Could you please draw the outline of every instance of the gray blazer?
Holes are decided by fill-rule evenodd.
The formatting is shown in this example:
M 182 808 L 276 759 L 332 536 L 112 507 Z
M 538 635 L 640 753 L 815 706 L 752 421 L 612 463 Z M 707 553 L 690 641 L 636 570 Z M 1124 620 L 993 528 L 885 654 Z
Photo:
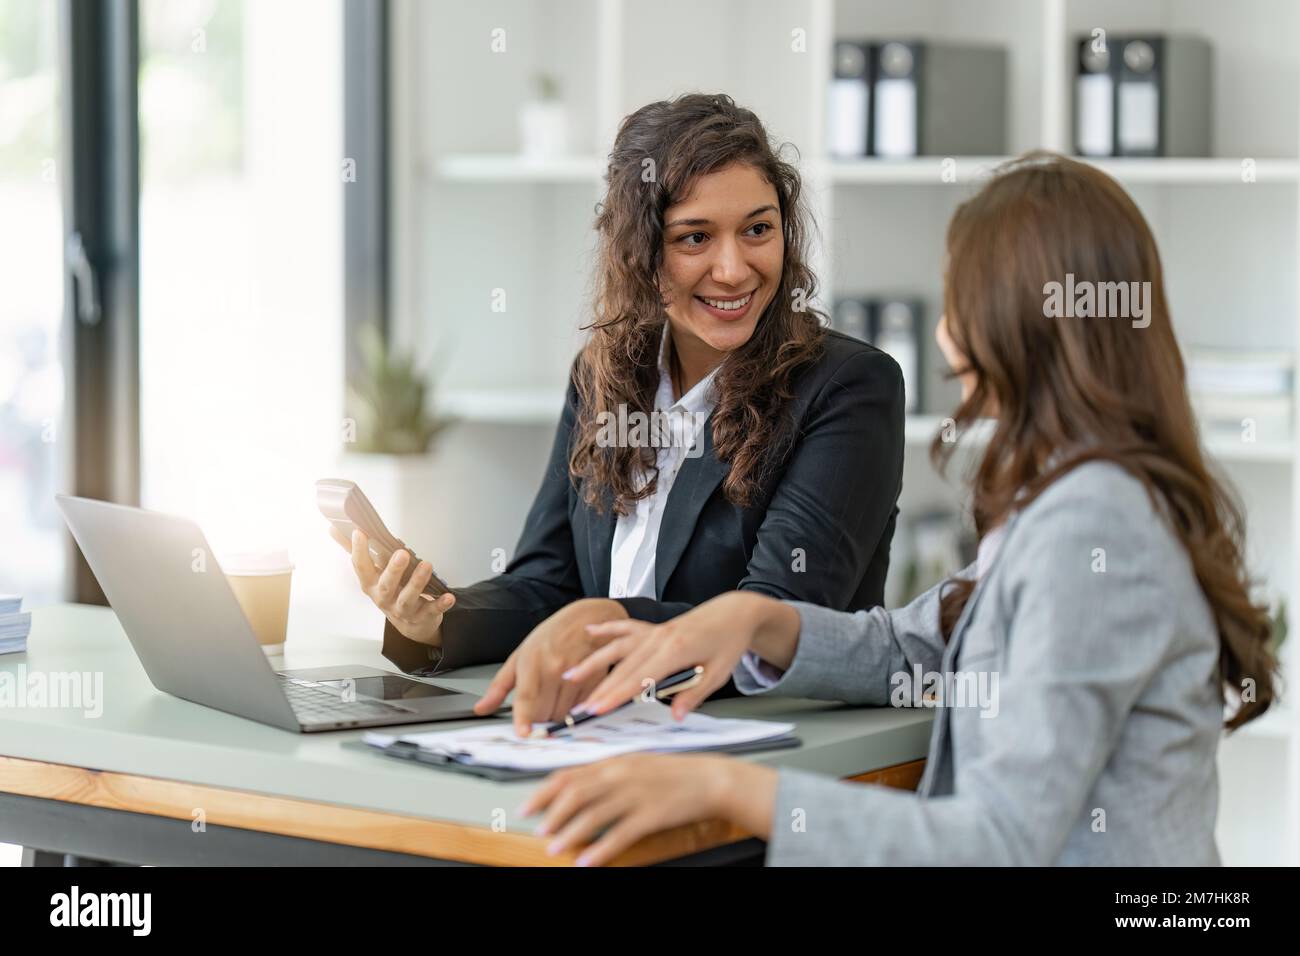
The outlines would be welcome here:
M 917 793 L 849 783 L 798 771 L 781 770 L 767 863 L 774 865 L 1002 864 L 1218 865 L 1214 829 L 1217 807 L 1216 748 L 1222 731 L 1223 701 L 1216 675 L 1219 650 L 1216 626 L 1187 556 L 1138 481 L 1114 464 L 1091 462 L 1070 471 L 1009 522 L 998 553 L 978 583 L 946 647 L 939 632 L 939 585 L 900 610 L 845 613 L 793 601 L 803 624 L 795 658 L 776 684 L 766 688 L 743 666 L 733 674 L 740 689 L 871 705 L 910 703 L 917 670 L 957 676 L 936 685 L 946 704 L 936 709 L 927 766 Z

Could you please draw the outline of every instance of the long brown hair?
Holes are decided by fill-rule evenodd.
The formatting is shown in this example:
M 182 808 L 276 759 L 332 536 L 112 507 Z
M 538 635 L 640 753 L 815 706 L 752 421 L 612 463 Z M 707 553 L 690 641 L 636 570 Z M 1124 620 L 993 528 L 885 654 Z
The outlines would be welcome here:
M 653 493 L 657 474 L 652 447 L 605 447 L 598 441 L 601 413 L 617 414 L 618 408 L 649 414 L 659 378 L 657 359 L 666 315 L 658 278 L 663 256 L 664 210 L 687 197 L 699 177 L 737 163 L 749 165 L 771 183 L 777 193 L 784 238 L 784 263 L 779 287 L 748 341 L 726 357 L 714 381 L 717 403 L 711 419 L 714 454 L 730 466 L 722 488 L 731 503 L 750 505 L 762 479 L 779 465 L 793 438 L 788 406 L 796 373 L 820 354 L 824 332 L 821 312 L 809 304 L 816 292 L 816 279 L 807 264 L 809 219 L 797 169 L 774 150 L 758 117 L 725 95 L 690 94 L 644 106 L 623 119 L 608 163 L 606 196 L 596 209 L 599 246 L 590 337 L 578 362 L 579 412 L 569 462 L 571 478 L 582 486 L 585 502 L 602 511 L 609 499 L 617 514 L 624 514 L 632 502 Z M 643 470 L 651 479 L 638 488 L 637 471 Z
M 1116 462 L 1141 482 L 1185 549 L 1216 621 L 1220 639 L 1219 675 L 1223 685 L 1240 693 L 1244 679 L 1254 679 L 1255 700 L 1244 700 L 1227 724 L 1232 729 L 1265 712 L 1274 698 L 1276 662 L 1267 647 L 1270 625 L 1266 611 L 1251 602 L 1242 554 L 1243 523 L 1239 506 L 1206 467 L 1186 390 L 1184 364 L 1172 327 L 1155 239 L 1137 206 L 1114 180 L 1090 165 L 1037 151 L 1002 166 L 988 184 L 956 210 L 948 228 L 944 302 L 948 333 L 974 374 L 974 389 L 953 415 L 960 433 L 987 409 L 996 411 L 996 428 L 973 476 L 973 514 L 981 538 L 1071 469 L 1091 459 Z M 1123 318 L 1048 319 L 1045 302 L 1050 282 L 1065 284 L 1069 273 L 1077 283 L 1148 282 L 1147 311 L 1137 323 Z M 945 592 L 940 614 L 945 634 L 949 635 L 974 586 L 959 578 Z M 939 466 L 947 465 L 955 445 L 937 439 L 931 453 Z

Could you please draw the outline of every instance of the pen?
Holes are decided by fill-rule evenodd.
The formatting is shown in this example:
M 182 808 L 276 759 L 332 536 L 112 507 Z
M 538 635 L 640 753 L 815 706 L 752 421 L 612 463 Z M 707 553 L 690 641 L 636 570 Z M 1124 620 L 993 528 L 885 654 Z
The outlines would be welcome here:
M 697 665 L 674 674 L 657 683 L 655 689 L 655 696 L 661 700 L 698 684 L 702 678 L 704 670 L 703 666 Z M 535 728 L 530 735 L 531 738 L 545 738 L 565 730 L 569 730 L 579 724 L 607 714 L 576 714 L 571 711 L 563 720 L 551 723 L 542 727 Z M 638 698 L 634 698 L 606 712 L 611 713 L 635 702 Z

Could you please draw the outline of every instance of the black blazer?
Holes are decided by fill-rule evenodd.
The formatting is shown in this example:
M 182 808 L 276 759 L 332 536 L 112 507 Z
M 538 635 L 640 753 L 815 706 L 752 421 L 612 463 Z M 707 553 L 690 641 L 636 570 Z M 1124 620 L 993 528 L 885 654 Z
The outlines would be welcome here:
M 655 598 L 635 597 L 618 600 L 634 618 L 660 623 L 728 590 L 748 589 L 780 599 L 801 600 L 844 611 L 881 605 L 902 476 L 904 437 L 904 392 L 901 371 L 890 355 L 829 329 L 821 356 L 799 375 L 790 409 L 795 421 L 795 439 L 780 468 L 775 469 L 750 507 L 740 508 L 727 501 L 720 486 L 729 468 L 713 454 L 711 425 L 705 422 L 703 455 L 683 461 L 668 497 L 657 543 Z M 588 507 L 568 476 L 568 460 L 578 401 L 572 380 L 547 467 L 512 560 L 502 575 L 456 590 L 456 604 L 443 618 L 440 649 L 408 640 L 386 621 L 383 656 L 406 671 L 438 672 L 467 665 L 503 661 L 541 621 L 575 599 L 608 596 L 612 542 L 617 516 Z

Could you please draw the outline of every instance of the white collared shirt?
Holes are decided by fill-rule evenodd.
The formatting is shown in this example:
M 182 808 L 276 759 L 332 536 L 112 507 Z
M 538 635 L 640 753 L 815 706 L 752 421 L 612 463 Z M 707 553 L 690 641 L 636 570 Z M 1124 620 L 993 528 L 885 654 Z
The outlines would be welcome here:
M 667 413 L 680 426 L 672 436 L 661 436 L 656 458 L 658 473 L 656 488 L 652 494 L 635 502 L 634 510 L 618 518 L 611 548 L 610 598 L 637 597 L 657 598 L 655 579 L 657 542 L 664 512 L 672 486 L 692 444 L 702 440 L 702 424 L 715 407 L 712 386 L 717 373 L 716 368 L 674 403 L 672 381 L 667 359 L 670 340 L 669 324 L 665 324 L 659 355 L 660 378 L 654 401 L 654 411 Z M 639 488 L 648 478 L 642 472 L 637 482 Z

